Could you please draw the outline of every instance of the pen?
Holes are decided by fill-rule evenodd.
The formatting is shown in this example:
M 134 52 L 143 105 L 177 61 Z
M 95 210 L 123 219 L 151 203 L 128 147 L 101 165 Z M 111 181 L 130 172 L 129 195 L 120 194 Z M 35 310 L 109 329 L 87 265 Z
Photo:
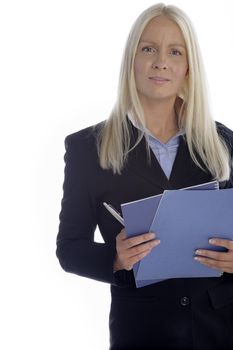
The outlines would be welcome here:
M 108 211 L 124 226 L 124 220 L 120 214 L 120 213 L 116 211 L 116 209 L 111 206 L 112 205 L 105 203 L 107 202 L 103 202 L 103 204 Z

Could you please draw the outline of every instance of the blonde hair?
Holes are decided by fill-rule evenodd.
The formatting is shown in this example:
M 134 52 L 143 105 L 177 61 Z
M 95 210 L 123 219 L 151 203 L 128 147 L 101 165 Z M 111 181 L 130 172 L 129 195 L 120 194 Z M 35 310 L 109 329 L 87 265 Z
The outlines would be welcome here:
M 109 117 L 105 122 L 99 133 L 97 142 L 100 165 L 103 169 L 112 169 L 114 173 L 120 174 L 129 153 L 141 140 L 145 134 L 145 131 L 138 131 L 138 138 L 133 148 L 130 149 L 130 133 L 127 115 L 133 115 L 136 123 L 141 126 L 141 130 L 145 130 L 145 119 L 143 110 L 138 95 L 135 81 L 134 70 L 134 61 L 139 41 L 144 29 L 151 20 L 158 16 L 163 15 L 174 21 L 180 28 L 186 44 L 189 70 L 188 77 L 182 90 L 177 97 L 181 102 L 180 110 L 178 112 L 178 123 L 180 128 L 184 129 L 189 150 L 192 159 L 200 168 L 204 170 L 203 165 L 209 170 L 213 177 L 219 181 L 223 181 L 229 179 L 230 173 L 230 166 L 229 153 L 223 139 L 218 135 L 215 123 L 211 116 L 208 100 L 205 75 L 200 51 L 197 38 L 191 21 L 183 11 L 175 6 L 159 3 L 147 9 L 138 17 L 133 25 L 128 37 L 123 55 L 120 73 L 117 99 L 113 109 Z M 203 163 L 202 166 L 199 162 L 196 155 L 200 157 Z M 149 147 L 147 144 L 147 150 L 149 155 Z

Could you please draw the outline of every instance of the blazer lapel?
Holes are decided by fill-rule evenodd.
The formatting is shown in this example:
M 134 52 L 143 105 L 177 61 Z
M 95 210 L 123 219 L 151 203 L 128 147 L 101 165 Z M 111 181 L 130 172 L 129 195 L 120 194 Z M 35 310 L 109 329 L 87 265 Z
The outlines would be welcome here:
M 195 164 L 190 155 L 189 150 L 187 144 L 185 135 L 180 137 L 180 142 L 177 154 L 172 170 L 169 181 L 171 186 L 178 189 L 195 185 L 207 182 L 214 180 L 209 170 L 207 170 L 199 156 L 196 154 L 198 160 L 202 166 L 206 170 L 203 170 Z
M 126 165 L 127 169 L 141 177 L 146 181 L 151 183 L 162 190 L 171 188 L 168 180 L 160 165 L 155 156 L 152 150 L 150 148 L 150 163 L 149 161 L 146 146 L 146 141 L 144 136 L 140 142 L 129 154 L 128 160 Z
M 143 178 L 157 187 L 161 189 L 161 192 L 166 189 L 177 189 L 190 186 L 201 183 L 207 182 L 213 180 L 209 172 L 205 172 L 195 165 L 190 156 L 187 144 L 184 136 L 180 136 L 180 142 L 172 169 L 170 179 L 167 178 L 151 148 L 150 151 L 150 163 L 148 159 L 145 136 L 140 142 L 129 154 L 126 168 L 131 172 Z M 131 122 L 132 137 L 131 138 L 131 147 L 135 144 L 138 135 L 138 131 Z

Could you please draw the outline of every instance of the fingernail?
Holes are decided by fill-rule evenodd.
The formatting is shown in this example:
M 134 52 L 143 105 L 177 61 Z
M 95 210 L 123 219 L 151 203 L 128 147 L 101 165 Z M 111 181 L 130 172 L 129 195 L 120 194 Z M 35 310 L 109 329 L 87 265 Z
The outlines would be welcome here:
M 195 255 L 194 260 L 199 261 L 201 261 L 201 258 L 200 257 L 196 257 Z
M 211 239 L 210 238 L 209 243 L 214 244 L 216 243 L 216 240 L 215 239 Z
M 156 234 L 154 233 L 150 233 L 150 238 L 155 238 L 156 236 Z
M 156 245 L 160 244 L 160 240 L 155 240 L 154 243 L 154 245 Z

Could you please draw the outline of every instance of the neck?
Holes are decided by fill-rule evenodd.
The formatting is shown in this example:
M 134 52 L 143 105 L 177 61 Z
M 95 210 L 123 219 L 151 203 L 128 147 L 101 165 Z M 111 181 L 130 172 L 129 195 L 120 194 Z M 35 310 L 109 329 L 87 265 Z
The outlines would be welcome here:
M 148 104 L 148 101 L 146 104 L 141 101 L 145 116 L 146 126 L 149 131 L 155 136 L 162 141 L 166 142 L 179 131 L 178 123 L 178 119 L 175 111 L 174 104 L 174 100 L 167 101 L 155 102 Z

